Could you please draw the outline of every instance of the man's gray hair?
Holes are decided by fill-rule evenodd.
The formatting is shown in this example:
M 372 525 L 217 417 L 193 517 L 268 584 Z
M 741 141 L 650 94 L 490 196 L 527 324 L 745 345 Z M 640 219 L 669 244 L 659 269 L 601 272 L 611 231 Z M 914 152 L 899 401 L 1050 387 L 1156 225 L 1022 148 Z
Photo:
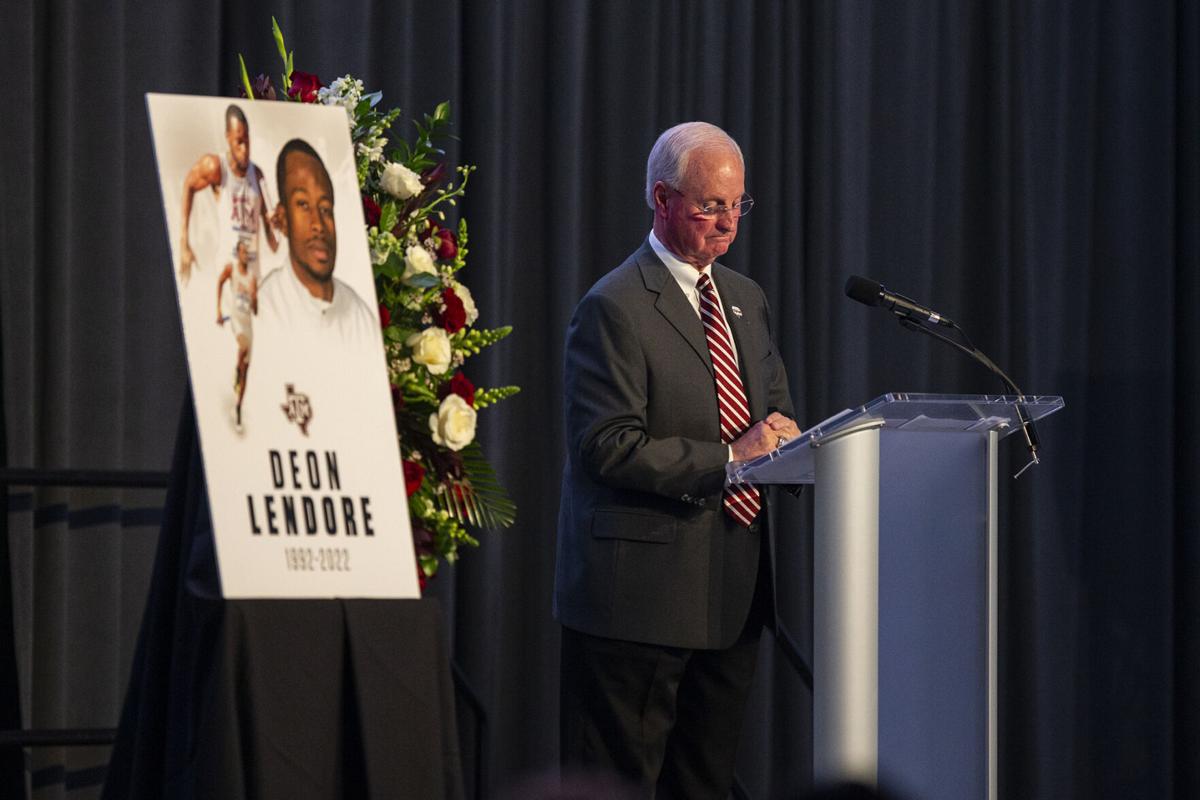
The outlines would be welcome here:
M 744 161 L 741 150 L 736 141 L 720 128 L 707 122 L 694 121 L 679 124 L 664 131 L 659 137 L 650 152 L 647 163 L 645 195 L 647 204 L 651 209 L 655 208 L 653 188 L 658 181 L 677 189 L 686 174 L 691 153 L 697 150 L 728 148 L 736 154 L 744 169 Z

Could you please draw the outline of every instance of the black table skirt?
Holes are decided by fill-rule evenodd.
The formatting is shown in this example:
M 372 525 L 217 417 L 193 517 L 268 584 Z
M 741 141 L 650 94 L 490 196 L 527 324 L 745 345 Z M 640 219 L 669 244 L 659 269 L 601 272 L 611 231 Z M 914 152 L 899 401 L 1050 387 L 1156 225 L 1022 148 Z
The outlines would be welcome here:
M 103 798 L 223 798 L 461 798 L 463 793 L 452 683 L 439 608 L 432 600 L 223 600 L 220 595 L 200 452 L 190 397 L 185 399 L 152 581 L 119 730 Z

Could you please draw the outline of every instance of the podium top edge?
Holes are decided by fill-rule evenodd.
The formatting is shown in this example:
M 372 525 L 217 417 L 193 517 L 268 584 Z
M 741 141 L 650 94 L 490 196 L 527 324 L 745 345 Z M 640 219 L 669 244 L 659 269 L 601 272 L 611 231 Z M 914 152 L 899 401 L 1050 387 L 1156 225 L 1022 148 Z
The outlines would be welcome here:
M 985 403 L 991 405 L 1003 405 L 1012 406 L 1020 404 L 1026 407 L 1039 406 L 1052 406 L 1059 408 L 1066 406 L 1062 396 L 1048 395 L 989 395 L 892 392 L 888 392 L 864 404 L 863 409 L 886 403 L 908 402 L 931 403 Z
M 880 396 L 860 406 L 845 409 L 803 431 L 801 436 L 754 460 L 727 464 L 727 476 L 732 483 L 811 483 L 814 479 L 813 449 L 834 437 L 857 430 L 860 426 L 907 433 L 965 435 L 984 435 L 993 431 L 1003 438 L 1019 430 L 1022 418 L 1037 421 L 1064 408 L 1063 397 L 1048 395 L 975 395 L 891 392 Z

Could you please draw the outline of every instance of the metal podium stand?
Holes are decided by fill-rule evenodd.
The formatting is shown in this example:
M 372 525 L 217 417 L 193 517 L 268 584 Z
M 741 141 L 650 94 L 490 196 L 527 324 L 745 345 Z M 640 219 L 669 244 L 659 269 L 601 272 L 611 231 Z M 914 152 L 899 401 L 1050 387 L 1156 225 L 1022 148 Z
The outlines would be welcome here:
M 815 483 L 814 598 L 814 777 L 818 783 L 851 780 L 892 789 L 902 796 L 952 799 L 997 797 L 997 441 L 1019 429 L 1018 406 L 1034 421 L 1064 407 L 1060 396 L 971 396 L 894 393 L 832 417 L 767 456 L 729 466 L 730 482 Z

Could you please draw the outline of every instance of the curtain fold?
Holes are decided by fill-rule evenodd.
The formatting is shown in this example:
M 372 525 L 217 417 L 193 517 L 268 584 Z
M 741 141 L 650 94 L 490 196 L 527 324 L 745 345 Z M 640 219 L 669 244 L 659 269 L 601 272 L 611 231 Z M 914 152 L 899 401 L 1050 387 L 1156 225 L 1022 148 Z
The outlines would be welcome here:
M 764 286 L 803 425 L 890 390 L 1000 393 L 1000 385 L 979 367 L 841 296 L 848 275 L 864 274 L 952 316 L 1029 393 L 1063 394 L 1068 408 L 1041 427 L 1046 462 L 1002 489 L 1001 794 L 1014 797 L 1186 797 L 1200 794 L 1200 579 L 1200 426 L 1192 406 L 1200 391 L 1200 164 L 1200 11 L 1185 0 L 957 3 L 785 2 L 518 0 L 479 3 L 288 0 L 272 8 L 224 1 L 173 6 L 130 0 L 99 6 L 74 0 L 13 0 L 0 5 L 0 66 L 8 107 L 0 120 L 0 337 L 7 464 L 20 466 L 165 469 L 187 376 L 143 95 L 146 91 L 233 95 L 240 52 L 252 71 L 280 72 L 269 29 L 276 13 L 301 68 L 328 80 L 351 71 L 412 118 L 450 99 L 457 133 L 448 157 L 478 166 L 462 209 L 470 224 L 471 254 L 462 278 L 479 302 L 482 325 L 514 324 L 514 336 L 465 365 L 479 385 L 521 384 L 523 393 L 481 415 L 481 443 L 521 507 L 515 528 L 493 533 L 434 583 L 452 629 L 455 656 L 489 708 L 489 776 L 493 792 L 557 763 L 558 629 L 550 618 L 558 486 L 564 455 L 561 415 L 562 340 L 569 314 L 588 286 L 640 244 L 651 224 L 643 196 L 645 159 L 657 133 L 680 120 L 705 119 L 729 129 L 747 154 L 747 189 L 758 200 L 727 260 Z M 140 550 L 117 532 L 99 539 L 68 531 L 57 556 L 35 547 L 16 551 L 0 589 L 14 598 L 18 641 L 61 634 L 72 658 L 107 658 L 120 692 L 127 653 L 83 635 L 83 621 L 45 616 L 80 586 L 52 577 L 63 559 L 85 559 L 110 594 L 146 573 L 112 554 Z M 765 646 L 738 772 L 755 796 L 797 796 L 811 779 L 811 696 L 784 661 Z M 780 542 L 780 615 L 811 654 L 811 493 L 786 511 Z M 60 676 L 62 693 L 83 681 L 47 661 L 27 669 Z

